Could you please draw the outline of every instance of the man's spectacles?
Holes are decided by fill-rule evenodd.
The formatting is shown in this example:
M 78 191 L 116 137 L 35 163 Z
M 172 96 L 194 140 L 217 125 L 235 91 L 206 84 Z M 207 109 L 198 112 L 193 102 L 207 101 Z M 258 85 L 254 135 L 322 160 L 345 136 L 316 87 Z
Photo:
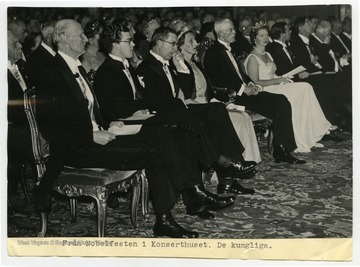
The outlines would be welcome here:
M 129 40 L 118 41 L 120 42 L 124 42 L 130 44 L 128 45 L 132 44 L 130 43 L 133 42 L 134 39 L 132 38 L 127 39 Z
M 247 29 L 251 29 L 252 26 L 250 25 L 246 25 L 248 26 L 242 26 L 241 29 L 243 30 Z
M 166 43 L 170 44 L 174 47 L 177 47 L 177 45 L 178 47 L 177 42 L 170 42 L 160 39 L 162 41 Z

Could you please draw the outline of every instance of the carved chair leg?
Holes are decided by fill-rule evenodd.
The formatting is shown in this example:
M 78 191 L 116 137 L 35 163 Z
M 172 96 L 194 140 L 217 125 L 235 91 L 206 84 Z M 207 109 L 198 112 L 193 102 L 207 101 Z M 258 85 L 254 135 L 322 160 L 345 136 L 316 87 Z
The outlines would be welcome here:
M 40 237 L 45 237 L 47 229 L 48 219 L 48 214 L 45 212 L 41 212 L 40 215 L 41 230 L 38 234 L 37 236 Z
M 98 237 L 104 237 L 105 235 L 106 216 L 107 208 L 107 201 L 108 197 L 107 192 L 105 188 L 98 190 L 96 198 L 95 198 L 97 206 L 97 219 Z
M 148 200 L 149 188 L 148 181 L 144 173 L 142 172 L 140 173 L 141 183 L 141 188 L 142 190 L 141 195 L 142 213 L 145 219 L 146 222 L 149 216 Z
M 137 211 L 140 197 L 141 187 L 140 183 L 137 183 L 137 184 L 133 186 L 132 198 L 131 207 L 131 221 L 134 228 L 137 228 L 138 224 L 138 220 Z
M 22 166 L 20 181 L 21 187 L 24 194 L 29 204 L 31 202 L 29 194 L 26 183 L 26 166 L 28 165 L 24 164 Z
M 72 223 L 76 222 L 77 214 L 77 199 L 75 198 L 70 198 L 70 211 L 71 221 Z

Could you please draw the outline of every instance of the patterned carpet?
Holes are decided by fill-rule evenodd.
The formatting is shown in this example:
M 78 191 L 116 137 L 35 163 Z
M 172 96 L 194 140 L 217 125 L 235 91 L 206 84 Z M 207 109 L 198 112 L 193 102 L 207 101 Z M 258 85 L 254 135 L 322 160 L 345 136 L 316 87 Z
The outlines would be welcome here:
M 252 179 L 242 181 L 242 185 L 256 189 L 256 194 L 250 195 L 238 196 L 234 205 L 216 213 L 216 219 L 206 220 L 184 214 L 185 208 L 181 201 L 173 208 L 173 213 L 178 222 L 187 228 L 197 230 L 202 238 L 297 238 L 352 237 L 352 136 L 348 133 L 339 133 L 338 135 L 346 138 L 348 142 L 338 143 L 329 141 L 323 142 L 325 148 L 315 148 L 311 153 L 295 155 L 308 161 L 305 165 L 298 165 L 278 164 L 274 163 L 271 156 L 266 150 L 266 141 L 262 139 L 259 143 L 262 157 L 262 161 L 257 168 L 259 173 Z M 64 198 L 56 196 L 54 200 L 52 212 L 49 216 L 49 222 L 47 236 L 52 237 L 96 237 L 96 210 L 93 206 L 90 198 L 79 199 L 78 215 L 76 223 L 70 223 L 69 202 Z M 108 208 L 106 236 L 111 237 L 152 237 L 152 227 L 155 219 L 152 211 L 147 222 L 141 215 L 138 230 L 131 227 L 128 196 L 122 199 L 121 206 L 115 209 Z M 8 237 L 36 237 L 40 227 L 40 223 L 32 205 L 27 203 L 20 189 L 16 195 L 9 198 L 13 206 L 13 213 L 8 215 Z M 214 174 L 208 189 L 215 192 L 217 180 Z

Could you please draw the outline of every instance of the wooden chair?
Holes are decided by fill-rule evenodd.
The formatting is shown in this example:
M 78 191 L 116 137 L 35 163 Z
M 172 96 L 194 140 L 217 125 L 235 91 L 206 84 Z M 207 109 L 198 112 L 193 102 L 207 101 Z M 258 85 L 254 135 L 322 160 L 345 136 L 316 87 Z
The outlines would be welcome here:
M 140 196 L 142 205 L 142 214 L 147 217 L 148 209 L 148 183 L 145 175 L 144 170 L 135 170 L 123 171 L 103 169 L 90 169 L 65 167 L 55 181 L 53 188 L 55 191 L 70 198 L 70 216 L 73 223 L 76 219 L 76 212 L 77 198 L 81 196 L 89 196 L 93 198 L 97 205 L 97 231 L 99 237 L 103 237 L 105 233 L 107 202 L 109 195 L 116 192 L 128 192 L 132 187 L 131 218 L 132 225 L 136 228 L 138 224 L 137 212 Z M 46 170 L 45 157 L 49 155 L 44 152 L 41 136 L 39 132 L 35 115 L 35 96 L 31 90 L 24 91 L 24 108 L 30 125 L 33 153 L 34 155 L 38 181 L 40 181 Z M 38 234 L 39 237 L 44 237 L 48 226 L 47 213 L 44 212 L 40 214 L 41 224 L 41 230 Z M 29 198 L 27 191 L 25 177 L 25 168 L 23 168 L 23 173 L 21 181 L 25 195 L 29 201 Z
M 131 214 L 131 222 L 135 229 L 138 225 L 138 218 L 137 214 L 139 201 L 141 197 L 142 214 L 146 217 L 148 213 L 148 183 L 143 170 L 120 171 L 104 169 L 90 169 L 65 167 L 55 182 L 53 189 L 60 194 L 70 198 L 70 212 L 71 222 L 75 222 L 77 215 L 76 207 L 77 205 L 77 198 L 83 196 L 88 196 L 94 198 L 97 208 L 97 229 L 98 237 L 104 237 L 105 233 L 107 206 L 107 201 L 110 194 L 118 192 L 127 192 L 132 189 Z M 39 237 L 45 237 L 48 224 L 48 214 L 44 212 L 40 214 L 41 220 L 41 230 L 38 234 Z

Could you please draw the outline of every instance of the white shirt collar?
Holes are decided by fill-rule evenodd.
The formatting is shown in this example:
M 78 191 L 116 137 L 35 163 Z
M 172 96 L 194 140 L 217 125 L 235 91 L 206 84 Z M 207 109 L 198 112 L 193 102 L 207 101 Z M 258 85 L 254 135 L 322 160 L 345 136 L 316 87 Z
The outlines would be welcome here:
M 80 73 L 79 72 L 78 66 L 81 66 L 81 61 L 80 63 L 79 59 L 75 60 L 61 51 L 59 49 L 58 53 L 65 61 L 73 73 L 74 74 Z
M 276 39 L 274 39 L 274 42 L 281 44 L 283 47 L 283 48 L 287 48 L 287 45 L 281 41 Z
M 17 69 L 18 69 L 17 65 L 14 63 L 12 64 L 10 60 L 8 60 L 8 69 L 12 70 Z
M 308 45 L 309 43 L 309 38 L 299 33 L 300 34 L 298 34 L 301 39 L 302 39 L 304 43 Z
M 323 41 L 319 39 L 319 37 L 314 34 L 313 37 L 317 39 L 322 45 L 323 43 Z
M 122 62 L 126 68 L 129 68 L 129 64 L 127 59 L 124 60 L 121 58 L 112 54 L 109 54 L 110 57 L 115 60 L 118 61 Z
M 344 32 L 342 33 L 349 38 L 351 40 L 352 39 L 352 35 L 348 33 Z
M 230 52 L 231 50 L 230 44 L 222 40 L 218 39 L 217 39 L 219 42 L 220 43 L 226 47 Z
M 163 57 L 162 57 L 159 55 L 155 53 L 151 50 L 150 49 L 150 54 L 151 54 L 159 61 L 164 65 L 164 64 L 169 65 L 169 61 L 168 60 L 164 60 Z
M 56 54 L 56 52 L 49 46 L 43 42 L 41 42 L 41 46 L 47 50 L 52 56 L 55 56 Z

